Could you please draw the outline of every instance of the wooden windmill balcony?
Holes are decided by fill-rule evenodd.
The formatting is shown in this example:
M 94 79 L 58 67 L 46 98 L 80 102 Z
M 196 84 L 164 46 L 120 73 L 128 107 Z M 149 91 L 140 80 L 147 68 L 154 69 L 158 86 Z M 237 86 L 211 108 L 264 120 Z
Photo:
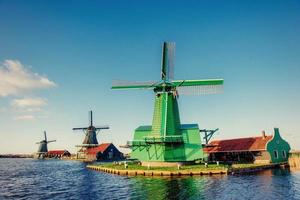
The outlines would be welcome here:
M 130 147 L 135 146 L 146 146 L 150 144 L 176 144 L 174 143 L 179 144 L 185 143 L 184 142 L 182 135 L 178 136 L 164 136 L 159 137 L 149 136 L 144 137 L 144 139 L 142 140 L 138 140 L 128 141 L 126 146 Z

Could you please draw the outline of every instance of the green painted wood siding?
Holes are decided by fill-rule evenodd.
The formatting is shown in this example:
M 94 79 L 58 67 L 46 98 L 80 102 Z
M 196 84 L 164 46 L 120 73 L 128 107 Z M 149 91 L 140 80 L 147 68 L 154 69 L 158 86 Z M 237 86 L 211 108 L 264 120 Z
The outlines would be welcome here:
M 177 135 L 181 134 L 180 131 L 180 120 L 177 99 L 172 93 L 162 93 L 160 94 L 156 94 L 155 99 L 154 111 L 152 125 L 152 135 L 156 136 L 161 135 L 159 136 Z
M 266 148 L 269 153 L 271 157 L 271 162 L 274 163 L 288 162 L 289 153 L 290 149 L 291 149 L 289 143 L 282 139 L 282 138 L 279 132 L 279 130 L 278 128 L 274 128 L 274 135 L 272 139 L 267 143 L 267 147 Z

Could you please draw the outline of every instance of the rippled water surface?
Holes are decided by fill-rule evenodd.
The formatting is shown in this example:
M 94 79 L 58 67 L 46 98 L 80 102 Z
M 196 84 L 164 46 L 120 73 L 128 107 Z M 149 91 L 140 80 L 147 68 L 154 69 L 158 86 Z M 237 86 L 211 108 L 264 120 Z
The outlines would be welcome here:
M 15 159 L 0 159 L 0 199 L 300 199 L 300 172 L 291 172 L 284 170 L 270 170 L 263 173 L 250 175 L 228 176 L 210 176 L 178 178 L 164 178 L 126 177 L 103 173 L 86 169 L 84 163 L 73 161 L 51 160 Z

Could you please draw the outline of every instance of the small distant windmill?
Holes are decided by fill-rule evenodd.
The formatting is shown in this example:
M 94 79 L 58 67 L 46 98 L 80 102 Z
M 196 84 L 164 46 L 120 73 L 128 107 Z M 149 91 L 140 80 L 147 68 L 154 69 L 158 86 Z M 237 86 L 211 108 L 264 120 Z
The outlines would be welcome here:
M 44 140 L 42 140 L 42 141 L 35 143 L 40 145 L 39 146 L 37 153 L 37 158 L 44 158 L 46 153 L 48 152 L 48 149 L 47 144 L 52 142 L 56 142 L 56 140 L 52 140 L 48 141 L 47 138 L 46 131 L 44 131 Z
M 83 143 L 81 145 L 77 145 L 77 147 L 92 147 L 99 146 L 98 142 L 97 137 L 98 132 L 103 129 L 109 129 L 109 126 L 105 125 L 106 126 L 96 126 L 96 128 L 93 124 L 93 114 L 91 110 L 90 112 L 90 117 L 89 122 L 90 120 L 90 125 L 87 127 L 73 128 L 73 130 L 81 130 L 85 133 L 85 137 Z
M 146 162 L 178 162 L 191 161 L 203 158 L 203 152 L 201 148 L 201 142 L 199 134 L 199 128 L 198 124 L 181 124 L 177 100 L 179 95 L 192 94 L 206 94 L 217 93 L 223 89 L 223 79 L 186 80 L 173 80 L 175 47 L 175 43 L 164 42 L 163 47 L 161 74 L 161 80 L 157 81 L 139 82 L 129 82 L 119 81 L 113 83 L 112 89 L 152 89 L 155 94 L 155 102 L 152 126 L 140 126 L 135 130 L 134 139 L 133 141 L 128 142 L 127 146 L 132 148 L 131 157 L 138 159 L 146 164 Z

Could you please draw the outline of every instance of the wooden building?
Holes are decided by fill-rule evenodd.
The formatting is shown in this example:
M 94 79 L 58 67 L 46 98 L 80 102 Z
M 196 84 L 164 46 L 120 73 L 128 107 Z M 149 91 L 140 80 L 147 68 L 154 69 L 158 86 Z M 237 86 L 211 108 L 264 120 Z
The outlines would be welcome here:
M 50 150 L 52 151 L 48 151 L 46 155 L 46 157 L 51 158 L 57 158 L 70 157 L 71 155 L 69 151 L 65 150 Z
M 103 143 L 98 146 L 89 148 L 86 149 L 85 154 L 85 158 L 86 160 L 95 161 L 95 160 L 100 161 L 116 160 L 120 160 L 123 159 L 123 153 L 122 153 L 111 143 Z
M 287 162 L 289 154 L 290 149 L 290 145 L 280 136 L 279 129 L 275 127 L 273 135 L 266 135 L 264 131 L 260 137 L 241 138 L 224 140 L 216 140 L 209 143 L 204 149 L 204 151 L 207 155 L 209 161 L 219 161 L 229 163 L 276 163 Z

